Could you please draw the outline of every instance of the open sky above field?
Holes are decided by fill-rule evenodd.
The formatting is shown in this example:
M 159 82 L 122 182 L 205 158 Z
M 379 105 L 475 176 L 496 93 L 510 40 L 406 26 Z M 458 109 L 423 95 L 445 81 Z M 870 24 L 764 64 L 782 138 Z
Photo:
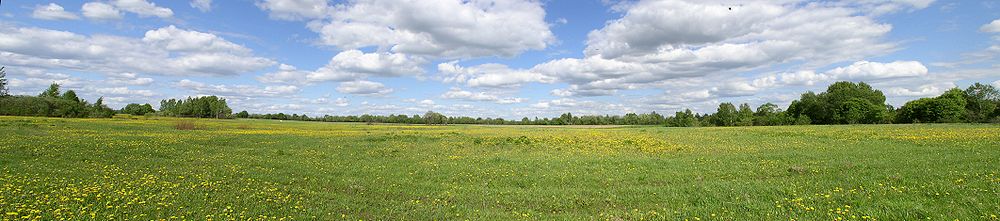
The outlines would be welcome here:
M 13 94 L 37 94 L 54 81 L 92 101 L 103 95 L 113 109 L 132 102 L 157 104 L 160 99 L 202 95 L 226 96 L 234 111 L 246 110 L 256 113 L 303 113 L 311 115 L 382 114 L 397 113 L 416 114 L 431 110 L 450 115 L 516 118 L 556 116 L 564 111 L 579 114 L 618 114 L 655 111 L 666 114 L 686 108 L 712 113 L 719 102 L 750 103 L 753 107 L 769 101 L 784 107 L 806 90 L 821 91 L 830 83 L 843 80 L 868 82 L 885 93 L 889 103 L 897 107 L 914 98 L 935 96 L 950 88 L 980 82 L 1000 86 L 1000 5 L 994 1 L 872 0 L 834 1 L 708 1 L 514 0 L 484 1 L 383 1 L 263 0 L 211 1 L 90 0 L 86 1 L 3 1 L 0 7 L 0 65 L 7 66 Z

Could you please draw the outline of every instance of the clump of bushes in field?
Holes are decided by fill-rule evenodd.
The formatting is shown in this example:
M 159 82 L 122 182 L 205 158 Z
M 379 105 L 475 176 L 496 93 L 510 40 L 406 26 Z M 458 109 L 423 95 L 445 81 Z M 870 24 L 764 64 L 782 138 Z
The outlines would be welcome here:
M 51 84 L 49 88 L 37 96 L 11 96 L 7 94 L 0 95 L 0 115 L 27 116 L 64 117 L 88 117 L 107 118 L 114 115 L 115 111 L 109 108 L 103 104 L 103 98 L 98 98 L 96 102 L 92 104 L 83 99 L 79 98 L 74 90 L 69 90 L 64 93 L 60 92 L 60 86 L 57 84 Z

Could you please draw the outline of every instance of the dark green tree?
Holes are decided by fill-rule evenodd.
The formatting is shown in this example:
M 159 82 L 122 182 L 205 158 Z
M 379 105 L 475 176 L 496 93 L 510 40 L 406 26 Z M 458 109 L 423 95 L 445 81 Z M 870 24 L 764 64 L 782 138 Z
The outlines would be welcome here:
M 246 110 L 244 110 L 240 112 L 235 115 L 235 117 L 240 118 L 249 118 L 250 115 L 249 114 Z
M 739 119 L 738 112 L 735 106 L 732 103 L 726 102 L 720 104 L 716 112 L 713 116 L 713 121 L 716 126 L 735 126 Z
M 967 114 L 966 119 L 970 122 L 989 122 L 992 115 L 996 110 L 999 102 L 1000 104 L 1000 93 L 996 88 L 991 85 L 983 84 L 977 82 L 964 90 L 964 96 L 966 100 L 966 104 Z
M 52 83 L 48 88 L 39 95 L 39 97 L 44 97 L 59 98 L 61 93 L 60 92 L 60 87 L 57 83 Z

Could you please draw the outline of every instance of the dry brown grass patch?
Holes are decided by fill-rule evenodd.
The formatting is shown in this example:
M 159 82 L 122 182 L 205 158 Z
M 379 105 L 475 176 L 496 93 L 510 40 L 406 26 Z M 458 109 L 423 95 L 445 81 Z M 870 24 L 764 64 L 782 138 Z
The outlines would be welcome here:
M 196 126 L 194 122 L 192 121 L 185 120 L 183 121 L 179 121 L 175 123 L 174 128 L 178 130 L 192 130 L 196 129 Z

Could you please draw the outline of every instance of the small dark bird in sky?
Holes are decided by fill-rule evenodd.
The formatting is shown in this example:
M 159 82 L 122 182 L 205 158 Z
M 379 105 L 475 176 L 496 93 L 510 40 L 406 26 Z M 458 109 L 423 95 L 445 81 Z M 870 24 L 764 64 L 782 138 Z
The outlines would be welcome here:
M 732 9 L 732 7 L 727 8 L 731 11 Z

